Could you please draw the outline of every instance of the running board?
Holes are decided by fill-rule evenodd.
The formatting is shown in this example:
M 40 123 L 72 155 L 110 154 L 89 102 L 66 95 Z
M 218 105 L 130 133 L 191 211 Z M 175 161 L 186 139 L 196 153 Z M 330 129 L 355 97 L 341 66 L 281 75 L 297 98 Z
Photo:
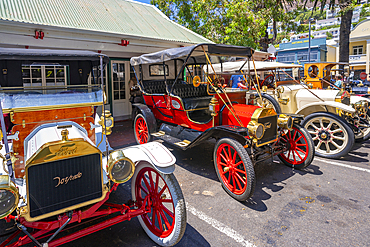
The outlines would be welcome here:
M 154 133 L 151 135 L 155 137 L 158 139 L 162 140 L 167 143 L 174 145 L 179 148 L 183 150 L 187 149 L 186 148 L 191 142 L 187 140 L 181 140 L 175 137 L 173 137 L 169 135 L 165 134 L 165 132 L 161 131 Z

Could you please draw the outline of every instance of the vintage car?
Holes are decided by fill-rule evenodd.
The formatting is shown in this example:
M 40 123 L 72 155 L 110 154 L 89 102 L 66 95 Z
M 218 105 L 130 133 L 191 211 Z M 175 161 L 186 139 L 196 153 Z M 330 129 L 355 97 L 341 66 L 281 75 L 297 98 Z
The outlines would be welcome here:
M 340 74 L 343 76 L 344 72 L 348 73 L 348 69 L 346 70 L 335 69 L 333 68 L 340 65 L 347 66 L 350 64 L 343 62 L 321 62 L 319 63 L 306 63 L 304 66 L 304 74 L 303 81 L 312 88 L 317 89 L 339 89 L 334 85 L 335 81 L 335 74 Z M 348 92 L 352 95 L 356 95 L 364 97 L 370 97 L 370 88 L 367 82 L 357 81 L 359 80 L 352 80 L 351 78 L 347 78 L 343 83 L 342 87 Z
M 213 63 L 219 63 L 226 57 L 244 57 L 251 58 L 254 54 L 254 50 L 248 47 L 231 46 L 218 44 L 201 44 L 187 47 L 175 48 L 131 58 L 130 62 L 134 69 L 144 100 L 146 104 L 133 104 L 133 123 L 135 136 L 137 143 L 142 144 L 150 142 L 154 137 L 184 150 L 194 147 L 211 138 L 217 140 L 213 157 L 215 169 L 225 191 L 234 198 L 241 201 L 245 201 L 254 193 L 255 181 L 254 164 L 277 155 L 284 164 L 299 169 L 305 168 L 312 162 L 314 154 L 313 144 L 308 132 L 298 124 L 296 116 L 278 114 L 271 108 L 265 108 L 254 105 L 254 93 L 247 98 L 244 91 L 238 91 L 227 93 L 222 89 L 223 78 L 211 75 L 202 69 L 208 66 L 210 70 Z
M 103 79 L 99 76 L 109 59 L 106 55 L 85 51 L 41 50 L 0 48 L 0 95 L 2 106 L 0 115 L 3 143 L 1 147 L 1 156 L 5 165 L 0 167 L 0 218 L 15 226 L 15 231 L 0 246 L 20 246 L 30 243 L 37 246 L 55 246 L 63 244 L 126 220 L 136 217 L 149 237 L 158 245 L 167 246 L 176 244 L 184 234 L 186 223 L 185 203 L 181 189 L 173 174 L 175 158 L 162 144 L 156 142 L 111 151 L 106 136 L 112 132 L 113 119 L 109 111 L 104 109 Z M 126 204 L 117 204 L 108 201 L 110 194 L 114 192 L 120 184 L 127 183 L 131 177 L 131 198 L 125 198 Z M 79 231 L 73 230 L 77 226 Z
M 257 105 L 272 107 L 279 113 L 284 113 L 298 114 L 304 116 L 302 124 L 312 136 L 314 142 L 316 155 L 328 158 L 339 158 L 345 156 L 352 148 L 355 140 L 360 141 L 366 140 L 370 138 L 369 99 L 353 95 L 343 90 L 329 89 L 331 90 L 312 89 L 299 80 L 299 72 L 292 71 L 303 66 L 295 64 L 287 64 L 276 62 L 257 62 L 249 64 L 243 61 L 223 63 L 221 70 L 221 64 L 214 64 L 215 73 L 230 74 L 242 71 L 247 76 L 252 73 L 259 74 L 261 79 L 259 82 L 250 82 L 249 89 L 253 89 L 253 84 L 258 84 L 263 87 L 263 94 L 256 101 Z M 266 83 L 268 77 L 268 85 Z

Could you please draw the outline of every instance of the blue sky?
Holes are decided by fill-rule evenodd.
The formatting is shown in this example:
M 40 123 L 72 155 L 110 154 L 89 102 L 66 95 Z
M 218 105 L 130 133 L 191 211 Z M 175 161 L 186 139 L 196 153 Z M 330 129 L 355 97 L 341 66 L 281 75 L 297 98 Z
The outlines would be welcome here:
M 144 3 L 146 3 L 150 4 L 150 0 L 134 0 L 136 1 Z

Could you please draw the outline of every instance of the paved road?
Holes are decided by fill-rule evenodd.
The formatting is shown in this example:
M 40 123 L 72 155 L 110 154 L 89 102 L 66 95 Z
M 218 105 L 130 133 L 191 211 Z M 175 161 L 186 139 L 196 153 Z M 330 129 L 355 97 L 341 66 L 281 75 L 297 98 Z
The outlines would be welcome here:
M 370 142 L 357 144 L 349 156 L 341 160 L 329 160 L 321 158 L 315 158 L 314 162 L 303 171 L 294 170 L 281 164 L 278 160 L 270 160 L 256 166 L 257 185 L 254 196 L 248 201 L 242 203 L 234 200 L 223 191 L 214 169 L 212 158 L 214 143 L 210 142 L 187 151 L 172 150 L 177 159 L 177 165 L 175 174 L 182 188 L 188 206 L 187 217 L 187 227 L 184 237 L 177 246 L 333 246 L 370 246 L 370 195 L 369 191 L 370 183 L 370 167 L 369 158 Z M 122 223 L 75 241 L 65 246 L 155 246 L 142 229 L 137 219 Z M 115 202 L 124 202 L 130 198 L 130 184 L 125 184 L 109 199 Z

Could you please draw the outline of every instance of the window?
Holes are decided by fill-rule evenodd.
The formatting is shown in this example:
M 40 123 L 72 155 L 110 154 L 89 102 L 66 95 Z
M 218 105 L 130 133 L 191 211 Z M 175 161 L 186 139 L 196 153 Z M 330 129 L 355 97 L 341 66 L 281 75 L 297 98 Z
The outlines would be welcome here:
M 126 74 L 125 67 L 125 63 L 121 62 L 116 62 L 118 63 L 112 63 L 113 81 L 113 99 L 115 100 L 119 100 L 126 99 L 125 74 Z
M 66 73 L 67 66 L 55 65 L 22 65 L 22 78 L 24 87 L 29 87 L 52 86 L 63 86 L 67 84 Z
M 159 64 L 154 64 L 156 65 L 150 65 L 149 68 L 150 72 L 150 76 L 164 76 L 164 69 L 163 65 Z M 168 65 L 165 65 L 166 76 L 170 75 L 169 74 Z
M 363 54 L 363 46 L 362 45 L 360 46 L 353 46 L 353 55 L 359 55 Z

